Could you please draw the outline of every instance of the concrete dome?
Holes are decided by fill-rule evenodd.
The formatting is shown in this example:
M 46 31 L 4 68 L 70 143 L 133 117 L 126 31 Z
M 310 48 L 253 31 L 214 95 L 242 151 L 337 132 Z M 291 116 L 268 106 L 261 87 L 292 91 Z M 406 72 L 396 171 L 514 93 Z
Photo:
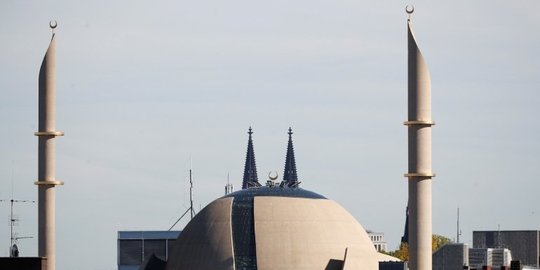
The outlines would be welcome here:
M 169 257 L 166 270 L 231 270 L 252 269 L 267 270 L 294 269 L 299 270 L 306 269 L 334 270 L 351 269 L 378 270 L 378 261 L 390 259 L 376 251 L 367 233 L 354 217 L 338 204 L 316 193 L 298 188 L 262 187 L 251 189 L 246 189 L 235 192 L 214 201 L 207 206 L 188 224 L 180 235 Z

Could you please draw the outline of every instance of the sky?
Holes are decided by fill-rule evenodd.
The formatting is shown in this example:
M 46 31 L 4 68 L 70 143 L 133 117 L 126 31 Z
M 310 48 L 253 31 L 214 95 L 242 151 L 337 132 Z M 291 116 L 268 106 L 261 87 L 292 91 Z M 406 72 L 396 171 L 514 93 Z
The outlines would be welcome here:
M 396 248 L 403 233 L 407 198 L 407 149 L 406 126 L 407 91 L 406 4 L 416 6 L 412 18 L 416 37 L 432 75 L 433 147 L 433 232 L 456 239 L 456 210 L 460 207 L 462 242 L 472 243 L 472 230 L 540 230 L 539 176 L 540 150 L 540 61 L 540 2 L 535 0 L 423 1 L 244 1 L 125 1 L 121 0 L 71 1 L 0 1 L 0 199 L 37 200 L 37 137 L 37 82 L 39 68 L 51 36 L 49 20 L 57 20 L 57 129 L 67 134 L 57 139 L 57 178 L 66 184 L 57 188 L 57 269 L 116 269 L 116 239 L 118 230 L 167 230 L 189 205 L 188 173 L 192 159 L 196 211 L 223 195 L 228 173 L 236 190 L 240 187 L 247 144 L 247 128 L 252 125 L 259 180 L 266 181 L 269 170 L 283 174 L 289 125 L 292 129 L 300 185 L 336 201 L 349 211 L 366 229 L 384 233 L 390 249 Z M 35 237 L 19 241 L 22 256 L 37 256 L 37 204 L 17 203 L 14 210 L 20 219 L 17 235 Z M 0 202 L 0 257 L 9 255 L 9 203 Z M 183 220 L 175 229 L 182 229 L 188 220 Z

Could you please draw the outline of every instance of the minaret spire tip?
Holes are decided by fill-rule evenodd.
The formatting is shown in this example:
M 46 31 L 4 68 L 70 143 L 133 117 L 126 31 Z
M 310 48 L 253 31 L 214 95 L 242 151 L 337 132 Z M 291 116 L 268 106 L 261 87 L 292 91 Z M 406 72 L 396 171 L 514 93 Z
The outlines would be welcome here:
M 55 33 L 55 28 L 57 28 L 58 24 L 56 20 L 51 20 L 49 23 L 49 27 L 50 27 L 53 34 Z
M 407 5 L 405 8 L 405 10 L 408 15 L 408 21 L 412 20 L 411 19 L 411 16 L 414 11 L 414 6 L 412 5 Z
M 288 132 L 289 138 L 291 138 L 293 133 L 292 130 L 291 126 L 290 128 L 289 126 Z

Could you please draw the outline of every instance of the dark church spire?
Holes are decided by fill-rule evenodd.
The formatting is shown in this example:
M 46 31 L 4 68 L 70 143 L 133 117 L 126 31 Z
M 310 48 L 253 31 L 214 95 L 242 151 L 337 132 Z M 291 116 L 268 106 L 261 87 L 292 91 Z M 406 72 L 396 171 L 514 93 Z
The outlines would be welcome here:
M 288 132 L 289 138 L 287 150 L 285 166 L 283 179 L 286 184 L 291 187 L 294 187 L 298 185 L 298 179 L 295 160 L 294 151 L 292 140 L 292 135 L 293 133 L 291 128 L 289 126 L 289 130 Z
M 249 135 L 248 145 L 245 164 L 242 188 L 243 189 L 254 186 L 260 186 L 258 181 L 256 165 L 253 145 L 252 136 L 253 133 L 250 125 L 248 133 Z
M 401 239 L 401 243 L 407 243 L 408 245 L 408 235 L 409 213 L 408 207 L 407 205 L 406 212 L 406 219 L 404 233 Z

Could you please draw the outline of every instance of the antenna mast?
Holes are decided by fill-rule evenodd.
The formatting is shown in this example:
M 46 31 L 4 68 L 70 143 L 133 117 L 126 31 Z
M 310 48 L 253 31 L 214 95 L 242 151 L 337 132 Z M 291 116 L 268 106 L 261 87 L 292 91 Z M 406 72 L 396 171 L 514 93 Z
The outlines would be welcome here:
M 16 246 L 17 241 L 21 239 L 34 238 L 32 237 L 18 237 L 16 233 L 14 232 L 14 228 L 19 220 L 13 213 L 14 211 L 14 203 L 35 203 L 35 201 L 25 200 L 16 200 L 12 198 L 12 199 L 9 200 L 10 204 L 10 214 L 9 218 L 10 232 L 10 257 L 18 257 L 18 249 Z M 0 200 L 0 202 L 8 202 L 8 200 Z
M 178 222 L 189 212 L 190 212 L 191 216 L 191 220 L 196 215 L 195 211 L 193 207 L 193 188 L 192 169 L 192 161 L 190 157 L 189 182 L 190 180 L 190 206 L 176 221 L 168 230 L 169 231 L 171 231 Z
M 191 218 L 192 220 L 195 214 L 193 206 L 193 187 L 192 170 L 192 159 L 190 162 L 189 179 L 190 177 L 190 209 L 189 207 L 191 214 Z
M 227 183 L 225 187 L 225 195 L 229 195 L 228 194 L 233 192 L 233 186 L 234 185 L 230 184 L 230 176 L 228 172 L 227 174 Z
M 462 232 L 461 233 L 460 226 L 460 215 L 459 206 L 457 209 L 457 234 L 456 243 L 460 243 L 460 236 Z

